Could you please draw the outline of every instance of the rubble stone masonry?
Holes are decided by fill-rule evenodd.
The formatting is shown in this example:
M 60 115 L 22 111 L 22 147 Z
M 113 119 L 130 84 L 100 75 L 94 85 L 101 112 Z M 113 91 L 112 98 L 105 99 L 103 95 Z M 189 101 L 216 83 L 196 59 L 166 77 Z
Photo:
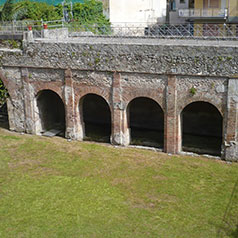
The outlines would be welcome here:
M 223 117 L 223 131 L 222 158 L 231 161 L 238 161 L 238 48 L 238 44 L 226 42 L 221 43 L 214 41 L 198 41 L 146 39 L 137 40 L 128 38 L 124 41 L 91 37 L 83 37 L 79 40 L 70 38 L 65 42 L 41 40 L 30 42 L 24 42 L 22 50 L 0 49 L 1 70 L 0 76 L 9 92 L 10 96 L 7 103 L 8 109 L 10 130 L 35 134 L 40 134 L 39 118 L 36 100 L 38 94 L 43 90 L 52 90 L 61 98 L 65 106 L 65 120 L 66 124 L 65 137 L 82 141 L 84 134 L 84 127 L 79 105 L 81 98 L 90 93 L 96 94 L 104 98 L 111 110 L 112 126 L 111 143 L 125 146 L 130 143 L 130 132 L 128 125 L 127 106 L 134 99 L 138 97 L 146 97 L 152 99 L 158 103 L 164 112 L 164 151 L 168 153 L 177 153 L 181 151 L 181 112 L 189 104 L 193 102 L 207 102 L 216 107 Z M 191 89 L 195 90 L 192 94 Z

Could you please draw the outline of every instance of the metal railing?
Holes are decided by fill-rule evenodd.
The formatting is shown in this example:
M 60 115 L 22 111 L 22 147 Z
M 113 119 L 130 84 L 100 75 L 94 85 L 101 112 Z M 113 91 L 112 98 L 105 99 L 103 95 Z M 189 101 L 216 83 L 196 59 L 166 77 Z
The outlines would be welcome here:
M 0 33 L 8 32 L 9 34 L 20 33 L 27 31 L 32 30 L 34 38 L 42 38 L 51 33 L 43 34 L 42 35 L 43 29 L 54 30 L 62 28 L 67 28 L 69 33 L 69 37 L 93 36 L 120 37 L 141 37 L 164 38 L 178 38 L 195 39 L 234 40 L 238 40 L 238 24 L 217 24 L 211 23 L 207 24 L 203 23 L 175 24 L 165 24 L 143 23 L 125 23 L 101 24 L 97 23 L 91 24 L 83 24 L 79 22 L 73 22 L 67 23 L 61 20 L 57 20 L 55 21 L 50 21 L 46 22 L 40 21 L 26 21 L 4 22 L 0 23 Z
M 3 33 L 7 33 L 11 34 L 16 33 L 22 33 L 30 29 L 31 27 L 33 30 L 37 30 L 39 31 L 43 29 L 45 24 L 50 29 L 63 27 L 64 25 L 64 21 L 60 20 L 50 21 L 45 22 L 42 20 L 35 21 L 33 20 L 25 20 L 23 21 L 18 21 L 4 22 L 0 22 L 0 32 Z
M 22 33 L 28 29 L 28 26 L 39 26 L 43 23 L 40 21 L 36 21 L 29 20 L 25 21 L 18 21 L 4 22 L 0 22 L 0 32 L 3 33 L 10 33 L 8 34 L 15 33 Z
M 229 39 L 238 40 L 238 25 L 232 24 L 181 24 L 179 25 L 156 25 L 149 27 L 146 28 L 145 35 L 158 36 L 163 37 L 180 38 L 213 39 Z
M 149 25 L 145 23 L 141 24 L 123 23 L 125 24 L 119 23 L 121 24 L 116 24 L 105 26 L 95 24 L 93 25 L 84 25 L 76 24 L 68 26 L 69 31 L 69 35 L 73 37 L 86 36 L 96 36 L 120 37 L 143 37 L 166 38 L 179 38 L 202 39 L 211 39 L 218 40 L 222 39 L 227 40 L 238 40 L 238 24 L 181 24 L 177 25 L 167 24 L 153 24 Z
M 178 10 L 179 14 L 179 17 L 192 18 L 225 18 L 227 15 L 227 9 L 222 9 L 218 8 L 212 9 L 213 8 L 209 8 L 207 9 L 180 9 Z

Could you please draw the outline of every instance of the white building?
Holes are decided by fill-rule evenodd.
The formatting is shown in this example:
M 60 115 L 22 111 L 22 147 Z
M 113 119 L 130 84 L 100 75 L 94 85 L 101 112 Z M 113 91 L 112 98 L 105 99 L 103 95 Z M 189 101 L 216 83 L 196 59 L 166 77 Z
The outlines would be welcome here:
M 165 22 L 166 12 L 166 0 L 109 0 L 109 11 L 110 21 L 114 26 L 123 25 L 123 23 L 127 23 L 127 26 L 134 25 L 141 25 L 145 26 L 150 24 L 151 23 L 163 23 Z

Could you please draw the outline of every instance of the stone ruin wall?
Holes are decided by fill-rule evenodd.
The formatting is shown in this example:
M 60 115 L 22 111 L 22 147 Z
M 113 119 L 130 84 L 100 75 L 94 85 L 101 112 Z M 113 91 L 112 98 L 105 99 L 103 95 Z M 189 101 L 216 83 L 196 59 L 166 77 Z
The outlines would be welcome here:
M 184 107 L 192 102 L 199 101 L 209 102 L 217 108 L 223 117 L 223 137 L 222 158 L 229 160 L 238 160 L 238 104 L 238 46 L 224 47 L 219 46 L 173 45 L 146 44 L 142 45 L 136 44 L 95 44 L 92 40 L 87 43 L 31 42 L 25 42 L 23 50 L 0 50 L 1 68 L 0 76 L 9 92 L 8 107 L 10 130 L 37 134 L 39 130 L 38 126 L 39 122 L 36 105 L 36 96 L 41 90 L 48 89 L 57 93 L 64 102 L 66 114 L 66 138 L 82 140 L 83 136 L 83 124 L 79 109 L 79 101 L 85 94 L 93 93 L 101 96 L 107 101 L 112 113 L 112 133 L 111 140 L 113 144 L 128 145 L 130 139 L 127 118 L 127 106 L 131 100 L 137 97 L 147 97 L 156 101 L 161 107 L 164 112 L 164 151 L 170 153 L 177 153 L 181 151 L 181 134 L 180 115 Z M 196 88 L 196 93 L 191 96 L 190 88 Z

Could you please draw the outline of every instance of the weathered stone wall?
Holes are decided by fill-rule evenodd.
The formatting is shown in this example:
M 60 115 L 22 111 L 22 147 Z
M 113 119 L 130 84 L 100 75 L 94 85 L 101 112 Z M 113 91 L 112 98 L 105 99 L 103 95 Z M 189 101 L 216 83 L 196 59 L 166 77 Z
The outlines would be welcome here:
M 7 105 L 9 113 L 8 117 L 10 130 L 15 130 L 20 132 L 25 131 L 26 125 L 26 120 L 24 111 L 25 109 L 24 101 L 24 87 L 22 79 L 22 76 L 20 68 L 5 68 L 1 70 L 0 76 L 4 84 L 8 90 L 8 92 L 10 96 L 7 101 Z
M 177 91 L 179 95 L 177 102 L 178 106 L 178 113 L 181 113 L 184 107 L 193 102 L 202 100 L 210 103 L 217 107 L 223 116 L 224 115 L 226 108 L 227 87 L 228 87 L 227 83 L 228 81 L 226 77 L 213 77 L 205 76 L 207 77 L 191 76 L 177 76 Z M 195 93 L 194 95 L 190 92 L 194 89 Z
M 149 97 L 159 104 L 164 113 L 164 151 L 171 153 L 178 153 L 181 149 L 181 112 L 189 103 L 200 101 L 209 102 L 217 108 L 223 117 L 223 138 L 222 157 L 228 160 L 238 160 L 238 124 L 237 89 L 238 58 L 238 46 L 228 43 L 211 45 L 197 42 L 191 43 L 168 42 L 163 44 L 158 41 L 129 42 L 125 43 L 99 41 L 95 42 L 93 38 L 87 38 L 83 41 L 72 40 L 65 43 L 44 41 L 34 42 L 24 42 L 24 50 L 0 50 L 1 63 L 2 67 L 1 77 L 9 91 L 10 97 L 8 104 L 10 123 L 10 130 L 25 131 L 29 133 L 40 133 L 39 128 L 40 120 L 36 103 L 36 99 L 39 92 L 46 89 L 56 92 L 60 97 L 65 105 L 66 123 L 66 138 L 83 139 L 84 135 L 81 107 L 82 98 L 89 93 L 97 94 L 103 97 L 109 105 L 112 116 L 112 129 L 111 142 L 115 144 L 126 145 L 130 143 L 130 131 L 128 125 L 128 114 L 127 109 L 130 102 L 137 97 Z
M 14 65 L 32 67 L 39 66 L 47 68 L 66 68 L 86 70 L 111 71 L 129 72 L 133 73 L 138 72 L 143 73 L 162 74 L 173 73 L 187 75 L 208 75 L 229 76 L 237 73 L 238 63 L 236 55 L 238 54 L 238 47 L 231 47 L 215 45 L 216 46 L 196 45 L 160 45 L 159 42 L 148 45 L 146 45 L 146 39 L 143 45 L 123 44 L 110 44 L 110 40 L 108 44 L 93 44 L 94 40 L 91 38 L 91 42 L 85 41 L 84 43 L 36 42 L 32 42 L 24 43 L 25 47 L 23 52 L 9 54 L 1 60 L 8 65 L 16 66 Z

